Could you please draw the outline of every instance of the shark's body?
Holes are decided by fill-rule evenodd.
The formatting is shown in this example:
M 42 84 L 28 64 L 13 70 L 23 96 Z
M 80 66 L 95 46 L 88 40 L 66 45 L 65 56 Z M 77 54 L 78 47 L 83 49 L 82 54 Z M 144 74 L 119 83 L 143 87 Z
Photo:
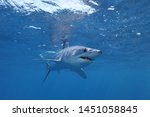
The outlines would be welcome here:
M 93 62 L 93 61 L 98 55 L 102 54 L 102 51 L 100 50 L 95 49 L 82 46 L 69 46 L 71 47 L 67 47 L 61 50 L 55 54 L 53 59 L 44 59 L 47 61 L 48 71 L 46 75 L 45 79 L 47 79 L 50 72 L 51 71 L 59 71 L 63 69 L 69 69 L 74 72 L 75 72 L 81 76 L 82 78 L 86 78 L 86 75 L 83 68 L 87 66 L 88 65 Z

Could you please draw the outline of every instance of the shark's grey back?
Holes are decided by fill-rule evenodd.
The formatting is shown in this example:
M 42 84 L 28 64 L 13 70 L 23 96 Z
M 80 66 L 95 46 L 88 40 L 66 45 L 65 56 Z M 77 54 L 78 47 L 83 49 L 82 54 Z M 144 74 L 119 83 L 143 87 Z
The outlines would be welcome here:
M 56 53 L 55 58 L 56 59 L 60 59 L 67 58 L 71 56 L 76 56 L 80 54 L 81 52 L 82 54 L 82 52 L 85 47 L 83 46 L 70 46 L 72 47 L 68 47 L 63 49 Z

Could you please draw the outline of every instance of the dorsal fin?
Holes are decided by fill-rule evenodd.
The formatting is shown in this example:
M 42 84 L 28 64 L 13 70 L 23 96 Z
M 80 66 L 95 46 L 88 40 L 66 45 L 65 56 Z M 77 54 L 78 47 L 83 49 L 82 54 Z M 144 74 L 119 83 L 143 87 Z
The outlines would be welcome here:
M 68 39 L 63 39 L 62 42 L 62 49 L 69 47 L 69 43 Z

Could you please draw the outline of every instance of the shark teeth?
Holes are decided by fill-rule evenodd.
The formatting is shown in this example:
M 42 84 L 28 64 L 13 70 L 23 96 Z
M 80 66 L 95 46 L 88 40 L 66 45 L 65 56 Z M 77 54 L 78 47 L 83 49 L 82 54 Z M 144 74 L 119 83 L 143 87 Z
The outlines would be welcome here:
M 93 59 L 90 58 L 86 56 L 82 56 L 79 58 L 86 60 L 92 61 Z

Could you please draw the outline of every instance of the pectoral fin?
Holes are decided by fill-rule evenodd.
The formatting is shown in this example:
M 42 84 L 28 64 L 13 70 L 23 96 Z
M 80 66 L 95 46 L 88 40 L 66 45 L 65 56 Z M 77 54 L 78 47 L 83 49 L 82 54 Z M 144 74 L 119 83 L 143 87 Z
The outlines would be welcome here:
M 83 68 L 74 68 L 70 70 L 80 75 L 81 78 L 86 79 L 87 77 L 85 72 Z

